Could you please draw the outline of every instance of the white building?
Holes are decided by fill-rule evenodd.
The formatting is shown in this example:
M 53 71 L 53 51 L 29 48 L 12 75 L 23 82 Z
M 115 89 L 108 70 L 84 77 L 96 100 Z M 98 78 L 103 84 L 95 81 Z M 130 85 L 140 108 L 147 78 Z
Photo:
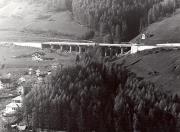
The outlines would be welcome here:
M 38 83 L 39 83 L 43 82 L 43 78 L 42 77 L 38 77 Z
M 33 69 L 31 68 L 28 69 L 28 74 L 31 75 L 33 74 Z
M 26 81 L 27 80 L 23 77 L 21 77 L 20 79 L 19 77 L 19 82 L 22 83 Z
M 4 116 L 15 114 L 15 113 L 18 109 L 19 108 L 23 107 L 22 106 L 22 97 L 20 96 L 16 96 L 18 97 L 13 98 L 11 103 L 7 105 L 6 104 L 6 108 L 3 113 Z
M 21 103 L 22 105 L 22 96 L 18 96 L 12 99 L 12 103 Z
M 50 75 L 51 75 L 51 71 L 48 71 L 47 74 Z
M 23 86 L 19 86 L 17 89 L 17 92 L 21 95 L 25 94 L 24 93 L 24 89 Z
M 4 88 L 4 84 L 0 81 L 0 89 L 3 89 Z
M 11 78 L 12 74 L 10 73 L 9 72 L 6 76 L 8 77 L 6 78 Z
M 40 69 L 37 69 L 36 71 L 36 75 L 39 76 L 41 72 Z
M 35 61 L 43 61 L 43 58 L 42 60 L 41 55 L 37 54 L 33 54 L 32 56 L 32 60 Z
M 141 39 L 144 40 L 146 39 L 146 35 L 144 34 L 142 34 Z

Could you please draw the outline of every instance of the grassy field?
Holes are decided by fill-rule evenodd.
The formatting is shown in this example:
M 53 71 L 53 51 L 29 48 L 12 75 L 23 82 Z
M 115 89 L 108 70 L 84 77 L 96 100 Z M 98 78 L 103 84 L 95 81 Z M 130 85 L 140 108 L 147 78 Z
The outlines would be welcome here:
M 54 52 L 50 53 L 49 51 L 45 51 L 41 49 L 27 47 L 13 46 L 0 46 L 0 74 L 3 75 L 4 75 L 10 72 L 12 74 L 16 75 L 20 75 L 24 74 L 24 72 L 28 71 L 29 67 L 37 69 L 38 68 L 39 68 L 43 70 L 47 70 L 47 69 L 51 68 L 51 65 L 57 63 L 61 64 L 65 66 L 74 64 L 75 56 L 71 54 L 58 54 Z M 33 61 L 32 58 L 32 54 L 37 52 L 41 53 L 42 51 L 44 54 L 43 58 L 44 57 L 47 58 L 51 58 L 50 60 L 46 60 L 38 62 L 39 61 Z M 4 64 L 4 69 L 3 67 Z
M 139 77 L 143 78 L 148 81 L 153 82 L 158 86 L 163 89 L 171 92 L 180 94 L 180 80 L 179 82 L 180 76 L 180 49 L 170 49 L 166 48 L 164 49 L 156 49 L 144 51 L 138 53 L 133 55 L 125 56 L 125 58 L 122 58 L 116 61 L 116 63 L 123 63 L 124 61 L 124 66 L 125 66 Z
M 49 2 L 50 1 L 44 2 L 45 1 L 33 2 L 34 3 L 30 2 L 32 0 L 27 0 L 23 1 L 19 0 L 4 0 L 0 1 L 0 41 L 36 41 L 40 42 L 44 41 L 64 39 L 74 39 L 84 34 L 87 30 L 86 26 L 81 25 L 75 21 L 74 20 L 71 13 L 69 11 L 65 10 L 60 10 L 48 9 L 47 6 Z M 54 7 L 53 4 L 52 7 Z
M 62 53 L 58 54 L 55 52 L 50 52 L 50 50 L 44 50 L 36 48 L 26 47 L 17 46 L 11 45 L 0 45 L 0 77 L 6 76 L 9 73 L 11 73 L 11 78 L 13 81 L 11 82 L 17 82 L 17 81 L 21 76 L 25 77 L 27 82 L 30 82 L 34 84 L 33 82 L 37 81 L 37 77 L 34 75 L 28 76 L 30 75 L 24 75 L 28 70 L 31 66 L 35 71 L 38 67 L 41 71 L 47 71 L 53 67 L 50 67 L 54 64 L 61 64 L 65 66 L 73 65 L 75 62 L 75 55 L 71 54 Z M 13 87 L 5 87 L 4 89 L 0 89 L 0 131 L 6 131 L 2 127 L 5 123 L 2 119 L 2 113 L 6 106 L 6 105 L 10 103 L 12 98 L 18 96 L 17 87 L 13 85 L 11 86 Z M 44 60 L 39 62 L 37 61 L 32 60 L 32 55 L 35 53 L 40 53 L 44 55 L 43 57 L 46 58 L 52 58 L 49 60 Z M 10 130 L 6 130 L 7 132 Z
M 72 54 L 62 53 L 57 54 L 55 51 L 45 50 L 39 49 L 37 48 L 25 47 L 10 45 L 0 45 L 0 77 L 4 77 L 9 73 L 11 73 L 11 78 L 12 82 L 17 82 L 18 79 L 22 76 L 26 77 L 26 82 L 31 82 L 32 84 L 37 81 L 37 77 L 34 75 L 25 75 L 30 67 L 34 69 L 34 70 L 39 69 L 42 71 L 48 71 L 48 69 L 52 69 L 52 65 L 55 64 L 62 64 L 64 67 L 75 64 L 75 56 L 72 52 Z M 9 89 L 9 87 L 5 87 L 4 89 L 0 89 L 0 118 L 1 118 L 2 111 L 4 110 L 6 105 L 11 102 L 11 99 L 16 96 L 18 96 L 17 87 L 16 87 L 12 85 Z M 44 59 L 45 58 L 52 58 L 49 60 L 44 60 L 39 62 L 37 61 L 32 60 L 32 55 L 35 53 L 43 54 Z M 0 132 L 1 130 L 1 126 L 4 122 L 0 119 Z
M 164 18 L 161 20 L 157 22 L 150 25 L 145 31 L 145 33 L 151 34 L 151 37 L 147 38 L 146 39 L 143 43 L 151 45 L 161 43 L 179 43 L 180 41 L 180 36 L 179 38 L 180 30 L 180 9 L 176 9 L 178 10 L 171 16 Z M 141 35 L 140 35 L 131 41 L 136 43 L 141 36 Z

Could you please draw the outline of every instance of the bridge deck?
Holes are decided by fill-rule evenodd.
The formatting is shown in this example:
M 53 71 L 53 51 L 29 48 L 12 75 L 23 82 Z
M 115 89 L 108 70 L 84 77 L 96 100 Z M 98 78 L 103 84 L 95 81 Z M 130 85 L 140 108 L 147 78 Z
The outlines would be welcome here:
M 104 43 L 97 43 L 99 44 L 95 43 L 85 43 L 71 42 L 45 42 L 41 44 L 44 45 L 61 45 L 76 46 L 94 46 L 98 45 L 96 46 L 107 47 L 130 47 L 133 45 L 131 44 L 110 44 L 106 43 L 108 44 Z

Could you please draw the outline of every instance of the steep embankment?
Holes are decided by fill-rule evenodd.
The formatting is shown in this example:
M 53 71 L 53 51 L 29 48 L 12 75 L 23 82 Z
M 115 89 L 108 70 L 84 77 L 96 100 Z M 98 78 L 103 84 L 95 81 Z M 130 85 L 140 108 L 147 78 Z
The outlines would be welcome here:
M 179 38 L 180 30 L 180 9 L 178 9 L 173 15 L 167 18 L 163 18 L 163 19 L 157 22 L 150 25 L 144 32 L 145 33 L 147 38 L 146 39 L 143 43 L 151 45 L 159 43 L 179 43 L 180 41 L 180 36 Z M 140 42 L 140 35 L 131 41 L 134 42 Z
M 7 41 L 11 40 L 22 41 L 45 41 L 53 39 L 66 38 L 75 38 L 79 36 L 80 36 L 86 32 L 87 28 L 77 23 L 73 20 L 71 12 L 67 11 L 66 6 L 65 0 L 59 0 L 55 1 L 49 0 L 50 1 L 34 0 L 22 0 L 24 1 L 16 0 L 4 0 L 0 1 L 0 40 Z
M 138 77 L 141 77 L 148 81 L 154 82 L 156 86 L 157 85 L 166 90 L 171 91 L 174 93 L 176 93 L 180 94 L 180 49 L 152 49 L 154 50 L 149 50 L 137 53 L 137 54 L 127 56 L 116 61 L 116 63 L 124 63 L 125 66 L 131 71 L 137 74 Z

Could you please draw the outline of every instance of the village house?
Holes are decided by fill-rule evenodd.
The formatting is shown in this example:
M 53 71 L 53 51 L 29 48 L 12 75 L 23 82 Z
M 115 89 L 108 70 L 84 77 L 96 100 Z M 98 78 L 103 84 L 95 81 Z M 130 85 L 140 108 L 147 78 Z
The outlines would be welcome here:
M 40 76 L 41 71 L 39 70 L 41 69 L 37 69 L 36 72 L 36 76 Z
M 27 80 L 23 77 L 19 78 L 18 82 L 19 80 L 19 83 L 22 83 L 26 81 Z
M 33 69 L 31 68 L 28 69 L 28 74 L 31 75 L 33 74 Z
M 32 55 L 32 60 L 35 61 L 42 61 L 44 59 L 42 59 L 40 54 L 36 53 Z
M 21 95 L 25 94 L 24 93 L 24 87 L 23 86 L 19 86 L 18 88 L 17 86 L 17 92 Z
M 15 113 L 18 109 L 19 108 L 23 107 L 22 106 L 22 97 L 20 96 L 16 96 L 18 97 L 13 98 L 11 103 L 7 105 L 6 106 L 6 107 L 3 113 L 3 116 L 6 116 L 15 114 Z
M 4 84 L 0 81 L 0 89 L 3 89 L 4 88 Z

